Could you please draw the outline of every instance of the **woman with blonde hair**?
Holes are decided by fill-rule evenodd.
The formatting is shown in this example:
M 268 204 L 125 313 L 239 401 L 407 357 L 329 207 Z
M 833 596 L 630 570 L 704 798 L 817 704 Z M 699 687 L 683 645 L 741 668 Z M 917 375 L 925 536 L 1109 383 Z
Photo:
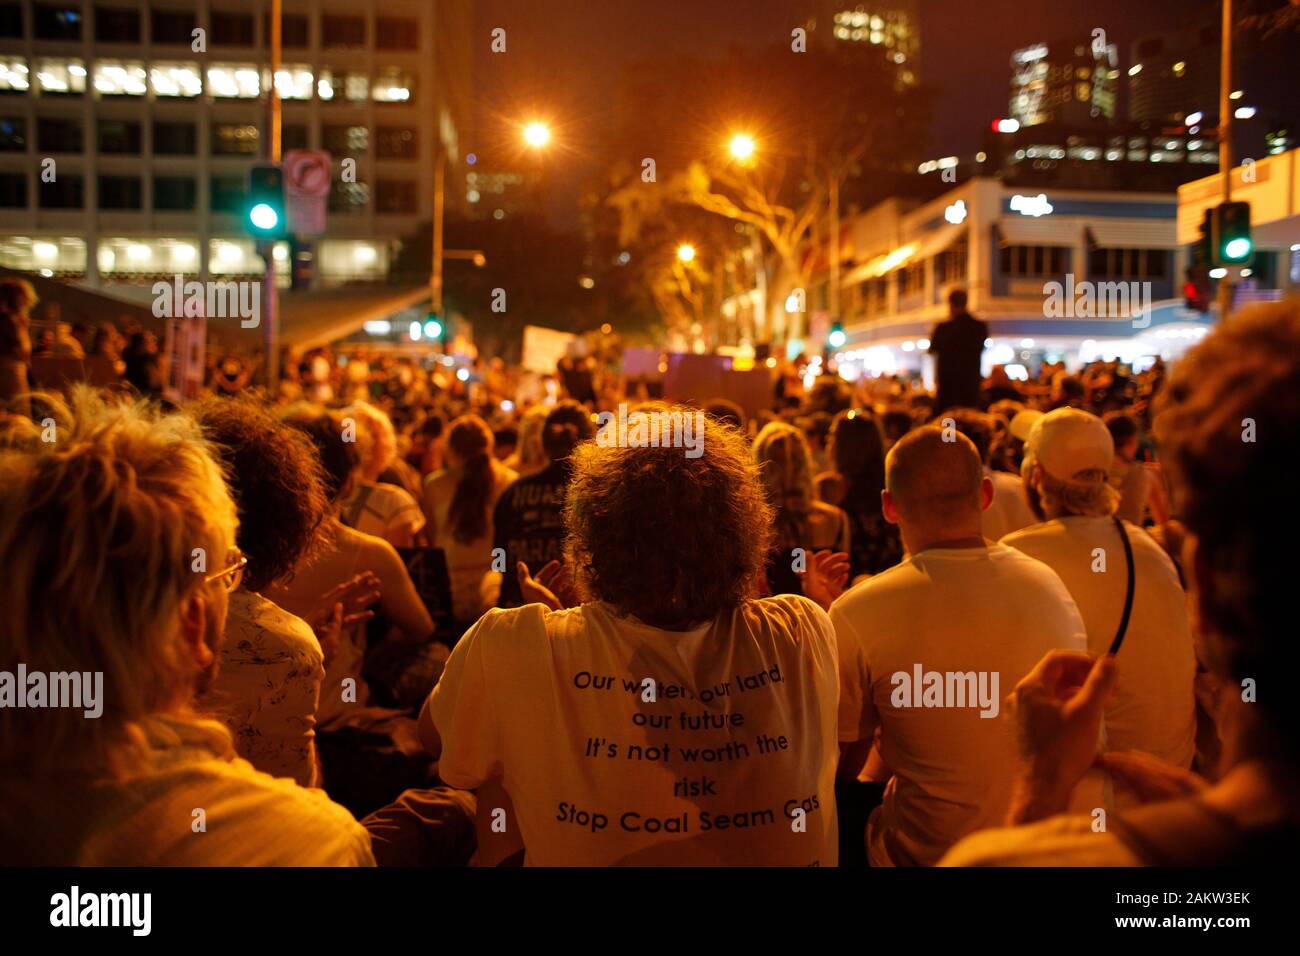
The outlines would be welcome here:
M 347 434 L 356 444 L 359 462 L 352 488 L 340 504 L 340 517 L 344 524 L 364 533 L 384 538 L 396 548 L 409 548 L 415 544 L 417 534 L 424 528 L 425 520 L 419 505 L 409 492 L 398 486 L 381 481 L 380 477 L 396 459 L 398 451 L 397 435 L 389 416 L 374 406 L 363 402 L 344 408 L 341 420 Z
M 197 714 L 194 697 L 211 684 L 220 654 L 229 594 L 239 583 L 246 562 L 235 546 L 237 511 L 197 423 L 134 403 L 110 405 L 89 389 L 76 388 L 69 408 L 56 409 L 56 441 L 0 450 L 0 649 L 0 660 L 63 689 L 72 706 L 35 706 L 27 686 L 27 707 L 0 707 L 0 840 L 8 863 L 27 865 L 373 865 L 367 834 L 346 811 L 320 793 L 259 772 L 237 756 L 227 728 Z
M 515 471 L 521 478 L 539 473 L 548 466 L 549 460 L 543 445 L 543 433 L 549 409 L 541 405 L 534 405 L 525 412 L 519 424 L 518 443 L 515 452 L 505 459 L 505 466 Z
M 458 621 L 468 624 L 476 620 L 489 606 L 483 583 L 492 567 L 493 511 L 502 493 L 519 475 L 495 460 L 493 434 L 484 420 L 476 415 L 464 415 L 452 422 L 447 443 L 447 467 L 429 476 L 425 481 L 423 502 L 428 522 L 428 537 L 433 546 L 444 550 L 451 580 L 453 611 Z
M 850 529 L 848 517 L 842 509 L 815 499 L 812 458 L 803 433 L 796 427 L 780 420 L 766 424 L 755 439 L 753 452 L 767 497 L 774 510 L 774 539 L 766 576 L 772 593 L 801 593 L 797 567 L 809 562 L 813 552 L 827 549 L 848 554 L 850 545 Z M 802 563 L 795 549 L 801 549 L 804 554 Z

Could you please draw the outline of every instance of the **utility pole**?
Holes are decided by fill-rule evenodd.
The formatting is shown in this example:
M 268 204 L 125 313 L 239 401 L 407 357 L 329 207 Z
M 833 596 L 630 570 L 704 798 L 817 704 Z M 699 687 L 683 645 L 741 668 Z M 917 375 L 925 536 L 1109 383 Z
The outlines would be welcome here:
M 832 322 L 843 320 L 840 314 L 840 222 L 839 196 L 840 186 L 838 174 L 833 169 L 830 174 L 829 195 L 831 218 L 830 257 L 830 275 L 829 306 Z
M 274 401 L 278 392 L 279 378 L 278 294 L 273 241 L 265 244 L 262 296 L 266 381 L 268 400 Z M 282 0 L 272 0 L 270 22 L 271 80 L 269 94 L 270 122 L 269 155 L 271 162 L 278 165 L 281 161 L 281 105 L 275 80 L 281 66 L 281 36 Z
M 1232 49 L 1232 0 L 1222 0 L 1221 76 L 1220 81 L 1219 163 L 1222 175 L 1223 189 L 1222 200 L 1225 204 L 1231 201 L 1231 179 L 1233 170 L 1232 139 L 1231 63 Z M 1218 286 L 1219 316 L 1221 322 L 1227 319 L 1232 307 L 1236 282 L 1233 267 L 1227 266 Z
M 431 310 L 447 328 L 442 315 L 443 299 L 443 284 L 445 180 L 445 152 L 442 147 L 440 134 L 435 134 L 433 147 L 435 151 L 433 193 L 432 251 L 431 276 Z

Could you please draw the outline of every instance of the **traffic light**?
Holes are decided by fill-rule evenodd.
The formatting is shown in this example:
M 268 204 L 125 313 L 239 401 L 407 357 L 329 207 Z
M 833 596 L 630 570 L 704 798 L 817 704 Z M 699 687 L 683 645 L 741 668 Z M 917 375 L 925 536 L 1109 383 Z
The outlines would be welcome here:
M 1251 234 L 1250 205 L 1245 202 L 1226 202 L 1210 210 L 1211 264 L 1216 267 L 1248 265 L 1253 257 L 1253 243 Z
M 443 323 L 437 313 L 431 311 L 426 315 L 426 319 L 423 325 L 423 333 L 425 338 L 431 341 L 435 341 L 442 345 L 445 329 Z
M 837 320 L 832 323 L 827 339 L 827 343 L 828 347 L 835 349 L 843 347 L 847 340 L 842 321 Z
M 257 239 L 282 239 L 286 234 L 283 175 L 280 166 L 269 163 L 255 163 L 249 170 L 245 210 L 245 225 L 248 232 Z

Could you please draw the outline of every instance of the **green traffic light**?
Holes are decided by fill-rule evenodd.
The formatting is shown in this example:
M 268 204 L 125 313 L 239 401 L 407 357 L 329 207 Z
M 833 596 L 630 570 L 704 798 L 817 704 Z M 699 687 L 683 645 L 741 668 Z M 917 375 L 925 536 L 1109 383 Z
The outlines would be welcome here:
M 441 324 L 438 320 L 429 319 L 424 325 L 423 329 L 426 338 L 435 339 L 441 337 L 443 329 Z
M 280 220 L 279 212 L 271 205 L 263 201 L 252 206 L 249 211 L 249 221 L 257 230 L 270 231 L 276 228 Z
M 1238 237 L 1230 240 L 1225 245 L 1223 251 L 1225 258 L 1230 260 L 1237 261 L 1243 260 L 1249 257 L 1252 249 L 1252 243 L 1250 239 Z

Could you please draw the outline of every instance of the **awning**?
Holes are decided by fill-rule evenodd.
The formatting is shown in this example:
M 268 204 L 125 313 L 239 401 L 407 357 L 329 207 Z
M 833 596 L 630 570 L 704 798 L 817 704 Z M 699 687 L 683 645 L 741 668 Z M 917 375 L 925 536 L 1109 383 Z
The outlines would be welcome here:
M 1001 244 L 1015 246 L 1072 246 L 1079 240 L 1081 225 L 1079 220 L 1054 219 L 1049 216 L 1041 217 L 1014 216 L 999 219 L 996 224 L 1001 237 Z
M 1177 248 L 1176 219 L 1156 220 L 1151 219 L 1121 220 L 1111 221 L 1096 221 L 1088 224 L 1087 229 L 1091 245 L 1104 248 L 1173 249 Z
M 428 285 L 401 289 L 356 287 L 304 292 L 280 291 L 280 344 L 302 349 L 318 347 L 340 339 L 358 330 L 368 321 L 388 318 L 395 313 L 431 298 Z
M 919 247 L 911 258 L 921 260 L 932 257 L 946 250 L 964 234 L 967 228 L 965 223 L 959 224 L 948 224 L 918 239 Z

